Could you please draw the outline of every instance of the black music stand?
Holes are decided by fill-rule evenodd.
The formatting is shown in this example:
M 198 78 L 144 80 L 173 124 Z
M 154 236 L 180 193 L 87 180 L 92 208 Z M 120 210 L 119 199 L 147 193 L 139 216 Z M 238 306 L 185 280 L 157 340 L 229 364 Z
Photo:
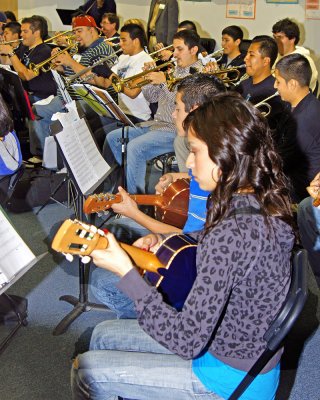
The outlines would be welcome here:
M 20 327 L 27 325 L 27 299 L 18 296 L 5 294 L 6 290 L 30 269 L 43 255 L 36 257 L 27 246 L 12 226 L 0 207 L 0 231 L 2 231 L 2 240 L 7 244 L 4 250 L 5 254 L 1 254 L 0 269 L 0 322 L 15 322 L 15 324 L 6 337 L 0 343 L 0 354 L 5 349 Z
M 126 190 L 126 155 L 128 139 L 128 127 L 132 127 L 136 129 L 135 125 L 116 103 L 110 94 L 106 90 L 95 87 L 85 83 L 77 84 L 71 85 L 75 90 L 89 106 L 101 116 L 109 117 L 112 116 L 119 124 L 122 129 L 122 133 L 120 141 L 121 145 L 121 163 L 120 167 L 121 175 L 121 186 Z
M 71 295 L 64 295 L 59 298 L 59 300 L 68 302 L 74 307 L 59 323 L 53 330 L 53 335 L 57 336 L 66 332 L 71 323 L 83 313 L 92 310 L 92 309 L 104 311 L 108 309 L 105 305 L 88 302 L 88 283 L 90 267 L 90 264 L 84 264 L 79 257 L 79 294 L 78 298 Z M 67 168 L 69 178 L 72 182 L 76 191 L 75 208 L 75 217 L 81 221 L 85 221 L 85 215 L 83 212 L 83 196 L 93 192 L 107 176 L 108 172 L 107 172 L 86 191 L 85 191 L 81 182 L 76 177 L 73 161 L 70 158 L 62 137 L 60 137 L 63 131 L 59 132 L 57 127 L 59 126 L 54 124 L 52 131 L 58 147 L 63 159 L 65 167 Z M 69 127 L 66 136 L 71 133 L 72 127 Z M 86 125 L 86 120 L 82 119 L 79 121 Z M 93 141 L 94 142 L 91 131 L 87 127 Z M 96 145 L 95 144 L 97 153 L 100 154 Z M 60 123 L 60 130 L 62 127 Z

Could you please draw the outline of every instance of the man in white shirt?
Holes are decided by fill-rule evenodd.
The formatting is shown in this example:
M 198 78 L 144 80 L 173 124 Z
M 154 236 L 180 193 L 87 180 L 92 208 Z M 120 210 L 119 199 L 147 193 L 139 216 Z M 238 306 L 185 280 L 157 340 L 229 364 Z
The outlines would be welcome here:
M 273 36 L 276 41 L 278 46 L 278 50 L 279 54 L 275 64 L 284 56 L 294 53 L 300 54 L 304 56 L 308 59 L 312 71 L 312 75 L 310 83 L 310 88 L 315 95 L 318 93 L 314 93 L 317 85 L 318 73 L 314 62 L 310 56 L 310 51 L 302 46 L 296 46 L 299 42 L 300 38 L 300 31 L 298 25 L 293 21 L 288 18 L 279 21 L 273 25 L 272 30 Z
M 146 35 L 142 28 L 136 24 L 128 24 L 122 27 L 120 34 L 120 46 L 123 52 L 119 59 L 118 63 L 113 66 L 109 71 L 109 75 L 107 79 L 100 78 L 99 84 L 107 88 L 111 86 L 111 80 L 112 76 L 116 76 L 122 79 L 127 78 L 142 72 L 144 63 L 153 61 L 150 55 L 146 53 L 144 49 L 147 43 Z M 139 88 L 134 89 L 124 88 L 124 91 L 118 95 L 118 103 L 123 112 L 135 123 L 149 120 L 151 117 L 151 112 L 148 101 L 147 101 Z M 103 127 L 95 132 L 96 137 L 106 136 L 108 133 L 117 128 L 117 121 L 112 118 L 105 118 Z M 106 150 L 107 142 L 105 139 L 103 153 L 108 162 L 112 164 L 113 160 L 108 158 L 107 154 L 112 154 Z M 101 66 L 100 68 L 105 69 L 109 67 Z

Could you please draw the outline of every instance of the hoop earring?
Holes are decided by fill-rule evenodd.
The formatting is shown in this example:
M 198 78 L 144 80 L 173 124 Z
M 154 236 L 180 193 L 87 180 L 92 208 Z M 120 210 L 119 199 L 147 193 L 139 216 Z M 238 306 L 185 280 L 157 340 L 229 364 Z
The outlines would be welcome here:
M 218 168 L 217 164 L 216 166 L 212 168 L 211 175 L 213 181 L 217 184 L 218 182 L 219 181 L 215 180 L 214 176 L 214 172 L 216 168 Z

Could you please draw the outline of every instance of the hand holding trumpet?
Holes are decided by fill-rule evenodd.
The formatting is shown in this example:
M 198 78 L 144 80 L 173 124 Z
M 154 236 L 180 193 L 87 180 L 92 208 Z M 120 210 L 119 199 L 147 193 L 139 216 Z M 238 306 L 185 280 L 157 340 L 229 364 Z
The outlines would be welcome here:
M 151 84 L 158 85 L 166 82 L 166 77 L 164 73 L 165 72 L 159 71 L 155 72 L 151 72 L 145 75 L 145 79 L 149 80 L 150 81 L 149 83 Z M 156 62 L 152 61 L 150 62 L 144 63 L 143 71 L 146 71 L 151 70 L 157 67 Z

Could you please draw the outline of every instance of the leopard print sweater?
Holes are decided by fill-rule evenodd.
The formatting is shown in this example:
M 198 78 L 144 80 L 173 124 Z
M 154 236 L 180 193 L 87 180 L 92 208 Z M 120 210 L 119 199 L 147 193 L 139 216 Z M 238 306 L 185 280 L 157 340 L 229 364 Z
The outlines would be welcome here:
M 239 369 L 248 370 L 265 348 L 263 335 L 278 312 L 287 294 L 290 283 L 290 260 L 294 237 L 291 227 L 277 218 L 269 217 L 267 225 L 264 215 L 256 214 L 238 214 L 226 218 L 209 232 L 198 246 L 197 253 L 197 277 L 181 312 L 164 303 L 160 293 L 141 279 L 137 271 L 132 270 L 122 278 L 118 285 L 120 289 L 135 301 L 139 324 L 149 335 L 169 350 L 185 359 L 193 359 L 207 350 L 227 364 Z M 232 209 L 251 206 L 259 208 L 258 202 L 253 195 L 236 195 L 232 202 Z M 219 318 L 223 312 L 222 322 Z

